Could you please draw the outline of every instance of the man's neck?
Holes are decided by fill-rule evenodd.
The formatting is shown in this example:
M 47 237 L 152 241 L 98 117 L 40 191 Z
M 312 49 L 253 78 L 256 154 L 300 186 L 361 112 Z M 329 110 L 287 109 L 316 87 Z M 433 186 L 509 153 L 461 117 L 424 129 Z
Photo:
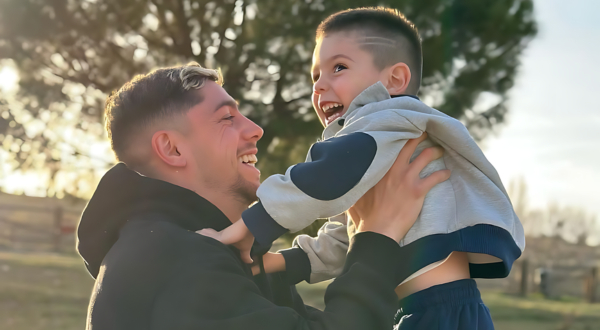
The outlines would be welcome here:
M 215 193 L 214 191 L 210 192 L 206 192 L 194 190 L 196 193 L 210 202 L 222 211 L 232 223 L 234 223 L 241 219 L 242 212 L 248 208 L 248 204 L 240 201 L 240 200 L 231 197 L 231 194 L 223 194 Z
M 221 210 L 229 220 L 233 223 L 241 219 L 242 212 L 248 208 L 248 203 L 240 201 L 240 199 L 233 197 L 231 192 L 227 191 L 222 191 L 218 189 L 213 189 L 205 187 L 199 187 L 198 185 L 188 181 L 184 182 L 179 182 L 169 181 L 172 183 L 193 191 L 200 196 L 207 200 Z
M 160 180 L 168 182 L 193 191 L 200 196 L 207 200 L 221 210 L 229 220 L 233 223 L 241 219 L 242 212 L 248 208 L 248 202 L 242 201 L 238 198 L 232 197 L 232 192 L 202 186 L 195 180 L 189 180 L 193 175 L 184 172 L 183 170 L 178 172 L 172 171 L 157 171 L 147 176 L 150 176 Z

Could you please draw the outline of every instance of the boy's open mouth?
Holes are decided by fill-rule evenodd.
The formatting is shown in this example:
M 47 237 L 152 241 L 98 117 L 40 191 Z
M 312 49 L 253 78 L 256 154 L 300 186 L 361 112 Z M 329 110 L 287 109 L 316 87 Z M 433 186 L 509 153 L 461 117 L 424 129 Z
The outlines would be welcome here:
M 325 116 L 326 125 L 328 125 L 340 117 L 344 114 L 344 107 L 342 104 L 338 103 L 328 103 L 322 107 L 323 112 Z

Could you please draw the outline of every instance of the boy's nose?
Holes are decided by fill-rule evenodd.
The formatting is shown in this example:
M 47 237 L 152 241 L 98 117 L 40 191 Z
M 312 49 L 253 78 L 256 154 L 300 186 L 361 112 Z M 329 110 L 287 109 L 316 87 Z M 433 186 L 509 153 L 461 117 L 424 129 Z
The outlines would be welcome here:
M 313 90 L 315 94 L 322 94 L 322 93 L 327 91 L 326 84 L 323 79 L 320 79 L 316 81 L 313 86 Z

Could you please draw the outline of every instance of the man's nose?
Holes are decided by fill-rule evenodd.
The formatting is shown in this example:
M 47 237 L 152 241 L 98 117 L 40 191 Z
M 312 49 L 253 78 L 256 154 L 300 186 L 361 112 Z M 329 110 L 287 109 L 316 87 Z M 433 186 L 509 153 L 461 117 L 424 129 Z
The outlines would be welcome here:
M 262 128 L 253 122 L 253 121 L 246 117 L 243 118 L 245 118 L 244 127 L 243 125 L 242 135 L 244 139 L 254 141 L 258 141 L 263 136 L 264 132 Z

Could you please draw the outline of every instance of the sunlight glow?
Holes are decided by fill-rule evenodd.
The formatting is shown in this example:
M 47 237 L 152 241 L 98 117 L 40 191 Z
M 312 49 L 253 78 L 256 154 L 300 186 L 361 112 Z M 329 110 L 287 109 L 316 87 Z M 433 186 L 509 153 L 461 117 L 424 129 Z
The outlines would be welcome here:
M 19 77 L 17 71 L 13 68 L 9 66 L 5 65 L 0 70 L 0 91 L 5 92 L 11 92 L 15 91 L 18 87 L 17 82 L 18 84 Z

